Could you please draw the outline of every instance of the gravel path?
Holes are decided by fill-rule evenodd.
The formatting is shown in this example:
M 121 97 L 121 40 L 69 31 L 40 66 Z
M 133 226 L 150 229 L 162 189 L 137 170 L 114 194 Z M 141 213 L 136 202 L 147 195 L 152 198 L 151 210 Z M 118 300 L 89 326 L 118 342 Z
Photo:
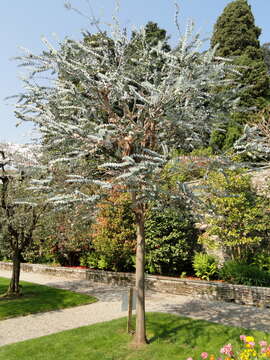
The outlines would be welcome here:
M 126 288 L 105 285 L 84 280 L 70 280 L 66 278 L 62 278 L 33 273 L 21 273 L 21 280 L 29 281 L 54 287 L 62 288 L 93 295 L 99 299 L 99 302 L 67 309 L 53 311 L 9 319 L 0 321 L 0 346 L 21 341 L 91 324 L 126 316 L 126 312 L 121 311 L 122 294 L 126 292 Z M 173 313 L 179 315 L 221 323 L 226 325 L 239 326 L 246 328 L 255 329 L 266 331 L 270 331 L 270 310 L 222 302 L 214 301 L 209 302 L 205 300 L 197 299 L 185 296 L 156 293 L 147 291 L 146 296 L 146 311 L 153 311 Z M 0 270 L 0 277 L 9 277 L 10 273 L 7 271 Z

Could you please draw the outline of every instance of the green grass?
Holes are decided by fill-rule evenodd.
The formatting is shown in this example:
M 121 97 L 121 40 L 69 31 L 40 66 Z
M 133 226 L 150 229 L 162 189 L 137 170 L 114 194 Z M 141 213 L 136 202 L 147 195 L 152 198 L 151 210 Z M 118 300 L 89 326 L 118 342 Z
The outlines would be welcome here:
M 49 360 L 53 359 L 62 360 L 178 360 L 184 360 L 191 356 L 195 359 L 200 359 L 200 355 L 202 351 L 206 351 L 211 354 L 219 355 L 219 349 L 226 343 L 239 344 L 239 334 L 253 335 L 257 341 L 264 340 L 270 340 L 270 335 L 257 331 L 245 330 L 240 328 L 224 326 L 204 321 L 185 318 L 169 314 L 147 313 L 147 332 L 150 343 L 137 351 L 132 345 L 132 337 L 126 333 L 126 319 L 119 319 L 63 332 L 15 344 L 5 346 L 0 348 L 0 360 Z
M 96 298 L 83 294 L 76 293 L 66 290 L 58 289 L 26 282 L 21 282 L 23 295 L 17 298 L 11 299 L 0 298 L 0 320 L 12 317 L 22 316 L 39 312 L 43 312 L 81 305 L 91 303 L 96 301 Z M 9 280 L 5 278 L 0 278 L 0 294 L 3 294 L 7 289 L 9 282 Z

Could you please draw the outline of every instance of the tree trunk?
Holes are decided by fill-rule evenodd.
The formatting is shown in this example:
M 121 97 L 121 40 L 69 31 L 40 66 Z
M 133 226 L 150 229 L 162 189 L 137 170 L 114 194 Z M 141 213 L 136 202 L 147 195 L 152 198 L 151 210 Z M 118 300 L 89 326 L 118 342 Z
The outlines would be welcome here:
M 20 252 L 19 250 L 15 250 L 13 256 L 13 260 L 12 275 L 7 293 L 6 295 L 9 296 L 19 296 L 20 294 L 20 288 L 19 284 L 20 276 L 20 267 L 21 261 L 20 256 Z
M 146 337 L 145 322 L 145 289 L 144 266 L 145 248 L 144 225 L 144 213 L 143 204 L 138 204 L 135 212 L 136 216 L 137 238 L 136 261 L 136 289 L 137 293 L 136 312 L 136 324 L 135 345 L 142 345 L 147 343 Z

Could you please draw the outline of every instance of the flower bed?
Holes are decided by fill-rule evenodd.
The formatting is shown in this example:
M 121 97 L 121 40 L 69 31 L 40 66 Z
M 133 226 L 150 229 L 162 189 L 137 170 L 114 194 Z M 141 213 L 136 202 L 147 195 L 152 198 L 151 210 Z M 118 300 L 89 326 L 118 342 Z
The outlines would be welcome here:
M 224 345 L 220 350 L 221 355 L 217 356 L 213 354 L 209 355 L 206 351 L 201 353 L 201 359 L 206 360 L 206 359 L 213 360 L 260 360 L 270 358 L 270 345 L 264 340 L 259 341 L 257 344 L 252 336 L 240 335 L 240 339 L 242 342 L 241 351 L 235 351 L 231 343 Z M 187 360 L 194 360 L 190 356 Z

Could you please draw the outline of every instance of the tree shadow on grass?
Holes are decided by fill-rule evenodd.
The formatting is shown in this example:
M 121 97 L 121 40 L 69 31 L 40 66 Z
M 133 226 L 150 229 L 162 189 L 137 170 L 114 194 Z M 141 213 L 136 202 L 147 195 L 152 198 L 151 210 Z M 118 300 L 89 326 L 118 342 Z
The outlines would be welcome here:
M 218 349 L 225 344 L 239 339 L 239 335 L 246 332 L 241 328 L 224 326 L 201 320 L 196 320 L 180 317 L 171 317 L 171 315 L 163 314 L 155 314 L 155 316 L 151 316 L 147 321 L 147 327 L 151 329 L 153 335 L 149 340 L 150 343 L 154 343 L 160 340 L 172 343 L 179 342 L 180 340 L 181 346 L 186 346 L 193 349 L 200 348 L 207 348 L 208 345 L 211 346 L 211 342 L 215 339 L 215 347 Z

